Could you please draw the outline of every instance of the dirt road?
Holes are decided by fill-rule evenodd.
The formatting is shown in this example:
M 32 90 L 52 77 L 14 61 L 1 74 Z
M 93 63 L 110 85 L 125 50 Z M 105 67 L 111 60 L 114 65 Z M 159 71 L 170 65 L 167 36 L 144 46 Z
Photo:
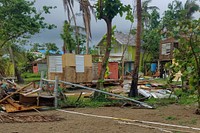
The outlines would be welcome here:
M 56 116 L 64 119 L 60 121 L 50 122 L 14 123 L 0 123 L 0 133 L 152 133 L 173 132 L 177 131 L 194 132 L 200 132 L 200 115 L 194 115 L 195 107 L 175 105 L 171 105 L 169 106 L 162 107 L 155 109 L 137 109 L 114 107 L 88 108 L 68 108 L 58 111 L 59 110 L 43 111 L 42 110 L 40 115 L 56 115 Z M 184 127 L 176 128 L 172 126 L 163 125 L 165 126 L 157 125 L 153 124 L 141 123 L 141 121 L 147 122 L 147 121 L 163 123 L 174 124 L 183 126 Z M 20 114 L 21 115 L 31 115 L 40 114 L 37 112 L 25 112 L 21 113 L 16 113 L 16 115 Z M 186 126 L 192 127 L 196 127 L 198 129 L 187 129 Z M 134 120 L 140 120 L 138 121 L 132 121 Z M 65 110 L 68 111 L 70 112 L 65 112 Z

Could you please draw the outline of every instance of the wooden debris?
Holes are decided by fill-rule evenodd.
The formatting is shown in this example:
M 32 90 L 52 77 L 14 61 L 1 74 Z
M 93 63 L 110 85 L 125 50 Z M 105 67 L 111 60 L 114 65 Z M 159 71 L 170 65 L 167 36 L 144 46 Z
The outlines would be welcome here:
M 25 86 L 20 88 L 14 92 L 9 95 L 8 95 L 2 99 L 1 98 L 0 103 L 4 102 L 5 100 L 9 98 L 15 94 L 16 94 L 29 86 L 33 84 L 32 82 L 30 83 Z
M 18 110 L 21 110 L 22 109 L 22 105 L 18 105 L 20 104 L 14 102 L 12 99 L 9 98 L 5 100 L 7 101 L 7 102 L 13 106 Z
M 42 108 L 41 106 L 29 106 L 17 105 L 20 106 L 20 110 L 11 104 L 4 104 L 2 105 L 6 112 L 8 113 L 12 113 L 22 111 L 32 110 Z

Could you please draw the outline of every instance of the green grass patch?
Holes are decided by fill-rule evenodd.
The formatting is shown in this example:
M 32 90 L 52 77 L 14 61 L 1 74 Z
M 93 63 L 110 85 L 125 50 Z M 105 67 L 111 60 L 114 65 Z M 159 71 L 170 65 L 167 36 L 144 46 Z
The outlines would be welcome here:
M 185 121 L 180 121 L 179 124 L 182 125 L 188 125 L 188 124 L 192 125 L 196 125 L 197 124 L 197 120 L 199 119 L 195 118 L 192 118 L 192 119 Z
M 179 98 L 165 98 L 161 99 L 151 98 L 146 101 L 146 103 L 147 103 L 154 106 L 165 106 L 176 103 L 176 104 L 185 105 L 191 105 L 197 103 L 198 98 L 196 93 L 194 92 L 196 91 L 190 90 L 186 92 L 182 91 L 182 89 L 178 89 L 173 93 Z
M 40 74 L 28 73 L 23 73 L 22 76 L 23 80 L 24 78 L 25 83 L 30 83 L 28 82 L 36 81 L 40 80 Z
M 31 73 L 23 73 L 22 76 L 24 78 L 38 78 L 39 77 L 40 79 L 40 74 L 38 73 L 39 74 Z
M 164 119 L 168 120 L 176 120 L 178 119 L 174 116 L 169 116 Z
M 175 98 L 165 98 L 161 99 L 151 98 L 149 99 L 145 102 L 151 105 L 158 106 L 166 106 L 170 104 L 173 104 L 177 102 Z
M 184 105 L 188 105 L 196 103 L 198 100 L 197 94 L 196 94 L 194 90 L 190 89 L 192 90 L 184 91 L 182 91 L 182 89 L 179 89 L 175 90 L 174 94 L 180 97 L 179 98 L 177 101 L 178 103 Z
M 110 100 L 102 95 L 99 96 L 101 97 L 93 98 L 87 98 L 81 97 L 79 100 L 77 96 L 69 96 L 68 95 L 67 100 L 63 101 L 64 100 L 60 101 L 59 102 L 60 106 L 63 107 L 94 107 L 94 108 L 96 107 L 111 106 L 116 104 L 120 102 L 121 101 L 115 100 Z

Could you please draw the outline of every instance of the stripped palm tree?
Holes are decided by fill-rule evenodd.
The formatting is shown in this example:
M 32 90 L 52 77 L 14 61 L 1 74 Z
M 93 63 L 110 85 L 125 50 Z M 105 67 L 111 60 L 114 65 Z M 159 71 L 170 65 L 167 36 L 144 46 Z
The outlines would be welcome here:
M 184 6 L 184 8 L 186 11 L 186 18 L 188 19 L 192 19 L 192 15 L 197 11 L 200 10 L 200 8 L 198 4 L 197 3 L 196 4 L 197 0 L 187 0 Z
M 69 24 L 71 24 L 71 20 L 73 19 L 75 27 L 75 32 L 76 42 L 78 47 L 77 50 L 77 54 L 79 54 L 79 42 L 78 38 L 79 34 L 79 31 L 77 27 L 76 19 L 73 9 L 74 4 L 74 0 L 63 0 L 63 2 L 64 8 L 66 13 L 67 11 L 68 20 Z M 67 47 L 65 42 L 64 41 L 63 51 L 66 51 L 66 47 Z
M 86 54 L 90 53 L 89 52 L 89 41 L 91 38 L 92 37 L 91 32 L 91 25 L 90 27 L 91 23 L 91 16 L 90 12 L 91 10 L 94 14 L 94 12 L 93 8 L 88 0 L 81 0 L 79 1 L 80 3 L 80 9 L 83 13 L 83 19 L 86 32 Z
M 88 52 L 89 47 L 89 43 L 91 36 L 91 30 L 90 26 L 91 16 L 90 12 L 91 10 L 94 14 L 94 11 L 89 1 L 87 0 L 78 0 L 78 1 L 80 4 L 80 10 L 82 11 L 83 15 L 84 24 L 86 31 L 86 35 L 87 33 L 86 38 L 87 40 L 86 41 L 87 45 L 86 43 L 86 54 L 88 54 L 89 50 Z M 73 18 L 74 22 L 74 25 L 77 27 L 75 15 L 73 11 L 73 8 L 72 8 L 74 5 L 73 1 L 75 0 L 63 0 L 65 11 L 67 11 L 68 19 L 69 21 L 72 17 Z M 76 28 L 76 37 L 78 43 L 78 39 L 79 33 L 78 28 Z M 79 52 L 79 47 L 78 50 Z M 72 16 L 71 15 L 72 13 Z
M 157 10 L 159 10 L 159 8 L 155 6 L 149 6 L 149 2 L 150 4 L 152 0 L 145 0 L 144 2 L 143 0 L 141 7 L 142 5 L 142 19 L 145 27 L 146 26 L 147 26 L 148 23 L 151 15 L 149 14 L 151 14 L 150 11 L 152 11 L 156 9 Z
M 135 57 L 134 66 L 134 70 L 132 75 L 132 79 L 131 88 L 129 93 L 129 97 L 134 97 L 138 96 L 138 91 L 137 87 L 138 81 L 139 65 L 140 59 L 140 54 L 141 40 L 142 20 L 142 15 L 141 0 L 137 0 L 137 6 L 136 4 L 137 10 L 137 26 L 136 41 L 136 50 Z

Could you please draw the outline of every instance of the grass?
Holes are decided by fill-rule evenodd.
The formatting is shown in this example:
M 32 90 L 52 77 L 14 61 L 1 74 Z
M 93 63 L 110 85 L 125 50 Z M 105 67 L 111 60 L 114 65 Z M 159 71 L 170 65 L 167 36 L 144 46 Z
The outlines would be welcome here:
M 22 76 L 23 80 L 24 78 L 25 83 L 28 83 L 34 81 L 40 80 L 40 74 L 28 73 L 23 73 Z
M 180 121 L 179 124 L 182 125 L 189 125 L 187 124 L 196 125 L 197 123 L 198 118 L 197 120 L 197 118 L 193 118 L 190 120 L 184 121 Z
M 162 106 L 166 106 L 172 104 L 176 104 L 174 103 L 181 105 L 195 105 L 193 104 L 197 103 L 198 98 L 197 95 L 197 94 L 189 92 L 184 92 L 180 89 L 177 90 L 173 93 L 177 96 L 179 97 L 177 98 L 167 98 L 159 99 L 151 98 L 146 101 L 146 103 L 147 103 L 153 106 L 157 107 Z
M 119 101 L 118 100 L 112 101 L 114 100 L 110 100 L 105 97 L 105 95 L 100 95 L 99 97 L 95 99 L 93 98 L 87 98 L 81 97 L 78 101 L 78 97 L 76 96 L 69 96 L 66 101 L 60 101 L 59 103 L 61 107 L 94 107 L 92 108 L 107 106 L 111 106 L 117 104 L 115 103 L 119 103 Z
M 174 116 L 169 116 L 165 119 L 168 120 L 176 120 L 178 119 Z
M 146 103 L 147 103 L 154 106 L 166 106 L 170 104 L 173 104 L 177 102 L 175 98 L 165 98 L 161 99 L 151 98 L 147 100 Z

